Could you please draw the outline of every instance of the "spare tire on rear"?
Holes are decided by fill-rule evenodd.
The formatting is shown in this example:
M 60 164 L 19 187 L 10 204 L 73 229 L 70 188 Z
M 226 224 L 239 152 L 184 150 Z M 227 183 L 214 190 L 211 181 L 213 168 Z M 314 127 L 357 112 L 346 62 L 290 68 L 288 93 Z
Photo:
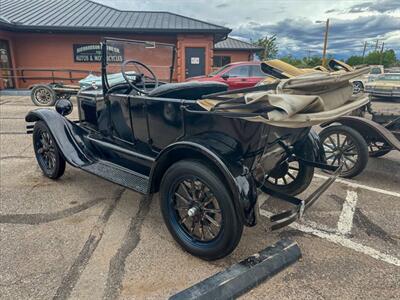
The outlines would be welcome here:
M 32 88 L 31 93 L 31 99 L 33 103 L 37 106 L 52 106 L 55 104 L 56 100 L 56 94 L 55 92 L 50 86 L 46 85 L 37 85 Z

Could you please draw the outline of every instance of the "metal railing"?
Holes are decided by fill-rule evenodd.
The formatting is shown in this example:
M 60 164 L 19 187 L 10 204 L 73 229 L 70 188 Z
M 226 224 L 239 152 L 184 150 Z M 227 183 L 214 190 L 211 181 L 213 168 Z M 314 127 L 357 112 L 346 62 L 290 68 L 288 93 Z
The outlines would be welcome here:
M 22 68 L 5 68 L 0 71 L 0 79 L 8 79 L 10 78 L 23 80 L 21 81 L 25 83 L 28 80 L 51 80 L 54 84 L 56 80 L 65 80 L 73 82 L 80 80 L 90 74 L 98 75 L 101 72 L 88 70 L 64 69 L 38 68 Z M 37 75 L 28 73 L 36 73 L 44 73 L 49 72 L 45 75 L 39 74 Z M 82 76 L 78 76 L 77 74 L 82 74 Z

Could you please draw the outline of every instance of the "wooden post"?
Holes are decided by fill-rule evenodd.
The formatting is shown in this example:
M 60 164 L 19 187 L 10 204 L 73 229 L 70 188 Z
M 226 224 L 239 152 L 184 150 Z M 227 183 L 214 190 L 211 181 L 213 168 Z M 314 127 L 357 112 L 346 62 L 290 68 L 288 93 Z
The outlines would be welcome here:
M 328 38 L 329 22 L 329 17 L 326 22 L 326 26 L 324 40 L 324 46 L 323 50 L 322 65 L 325 66 L 326 66 L 326 59 L 327 43 Z
M 383 41 L 380 53 L 380 63 L 382 66 L 383 62 L 383 56 L 384 44 L 385 44 Z
M 362 57 L 362 63 L 366 62 L 365 61 L 365 53 L 367 45 L 367 41 L 365 41 L 364 44 L 363 52 Z

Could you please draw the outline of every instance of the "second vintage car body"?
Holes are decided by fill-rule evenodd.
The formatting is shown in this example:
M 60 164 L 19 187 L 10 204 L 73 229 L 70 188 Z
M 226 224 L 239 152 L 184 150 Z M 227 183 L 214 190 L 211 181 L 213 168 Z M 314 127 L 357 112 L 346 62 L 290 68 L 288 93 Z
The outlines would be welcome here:
M 400 102 L 400 73 L 386 73 L 377 77 L 374 81 L 366 83 L 364 90 L 372 96 L 377 97 L 397 98 Z

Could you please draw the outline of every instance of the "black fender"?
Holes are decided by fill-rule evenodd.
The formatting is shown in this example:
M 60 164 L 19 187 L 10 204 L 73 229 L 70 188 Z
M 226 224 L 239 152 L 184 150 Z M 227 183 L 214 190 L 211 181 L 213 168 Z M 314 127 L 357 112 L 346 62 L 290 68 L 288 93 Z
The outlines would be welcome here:
M 355 130 L 361 134 L 368 144 L 372 141 L 380 141 L 385 142 L 391 146 L 395 149 L 400 150 L 400 142 L 388 129 L 381 125 L 371 120 L 365 118 L 354 116 L 343 116 L 332 121 L 326 122 L 320 125 L 322 127 L 326 127 L 332 124 L 337 123 L 350 127 Z
M 30 111 L 25 118 L 26 122 L 35 122 L 41 120 L 47 125 L 56 142 L 58 147 L 66 161 L 74 167 L 80 167 L 88 164 L 93 161 L 85 150 L 85 146 L 83 141 L 83 137 L 86 133 L 84 130 L 55 111 L 50 109 L 41 108 L 36 110 Z
M 324 163 L 326 162 L 324 149 L 319 137 L 315 130 L 311 129 L 310 130 L 306 138 L 302 140 L 294 145 L 294 151 L 296 155 L 302 158 L 316 162 L 320 163 Z
M 150 192 L 154 193 L 158 191 L 163 174 L 173 163 L 183 159 L 201 159 L 210 165 L 219 173 L 220 177 L 226 184 L 231 192 L 233 202 L 239 218 L 246 226 L 254 226 L 256 223 L 255 206 L 257 199 L 257 190 L 255 182 L 247 167 L 243 165 L 238 161 L 232 161 L 232 151 L 236 152 L 238 149 L 221 141 L 213 140 L 212 146 L 209 139 L 207 142 L 204 138 L 189 140 L 175 142 L 164 149 L 158 155 L 150 173 Z

